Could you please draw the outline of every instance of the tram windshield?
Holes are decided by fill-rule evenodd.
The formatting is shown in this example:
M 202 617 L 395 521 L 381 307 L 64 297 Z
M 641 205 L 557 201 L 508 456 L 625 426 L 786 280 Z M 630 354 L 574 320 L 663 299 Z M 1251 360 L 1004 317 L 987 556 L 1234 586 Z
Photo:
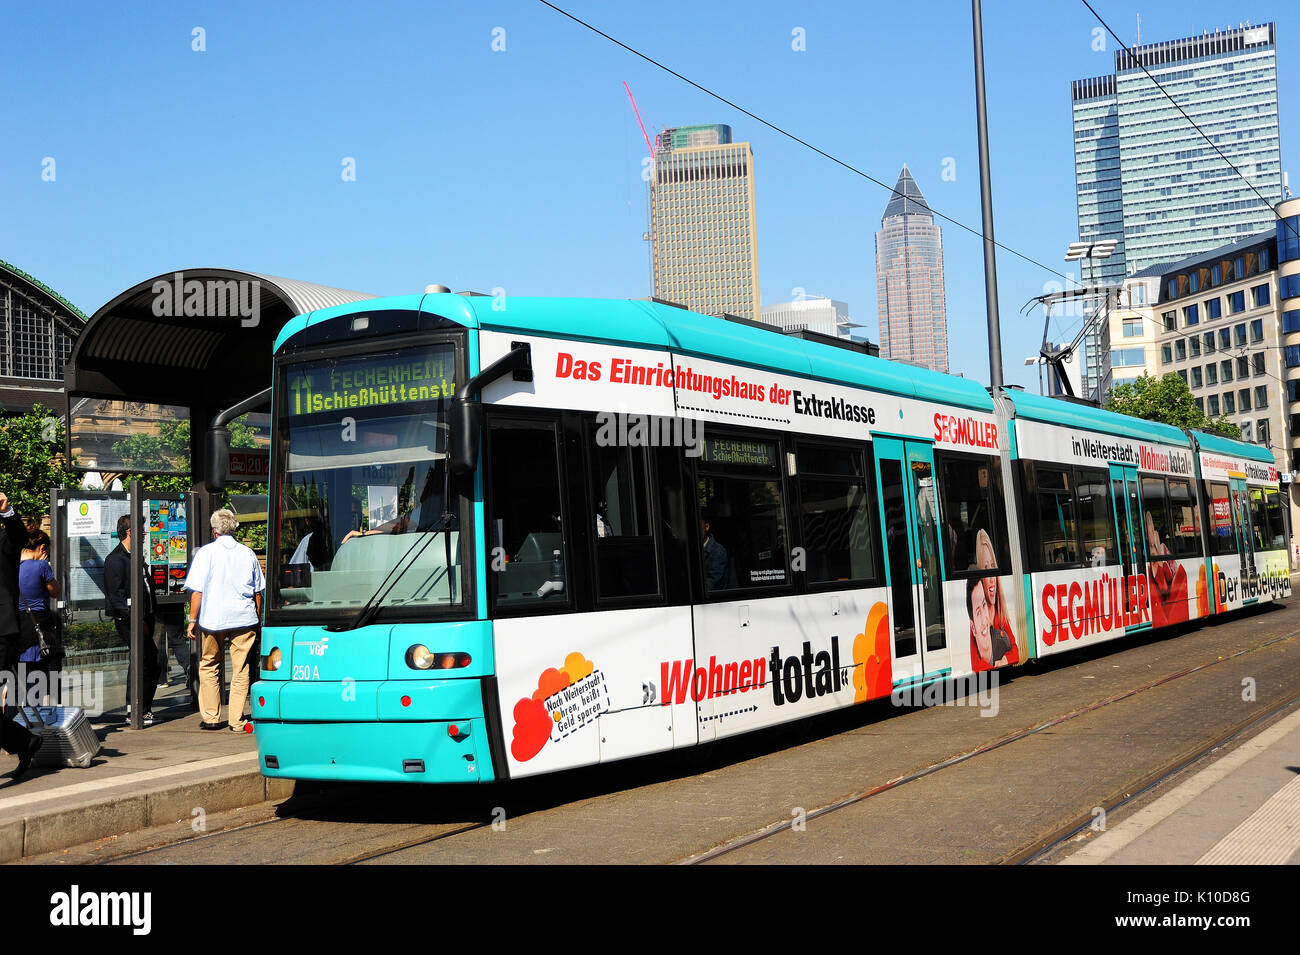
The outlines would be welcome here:
M 437 344 L 361 356 L 352 355 L 285 365 L 281 373 L 275 468 L 278 543 L 271 554 L 272 608 L 292 612 L 352 612 L 379 600 L 386 607 L 444 608 L 461 603 L 459 520 L 447 513 L 445 469 L 448 444 L 448 412 L 454 391 L 455 345 Z

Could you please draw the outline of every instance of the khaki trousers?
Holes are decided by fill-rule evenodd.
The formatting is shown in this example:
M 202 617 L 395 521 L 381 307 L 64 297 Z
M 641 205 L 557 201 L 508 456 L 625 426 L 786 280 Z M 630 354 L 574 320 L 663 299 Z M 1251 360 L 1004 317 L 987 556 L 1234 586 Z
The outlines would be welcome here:
M 232 630 L 218 631 L 200 630 L 202 637 L 202 652 L 199 667 L 199 700 L 202 721 L 214 724 L 220 722 L 221 687 L 219 681 L 219 669 L 222 661 L 225 639 L 230 640 L 231 675 L 228 714 L 229 725 L 239 727 L 244 724 L 243 714 L 249 691 L 249 655 L 255 648 L 258 633 L 256 628 L 237 628 Z

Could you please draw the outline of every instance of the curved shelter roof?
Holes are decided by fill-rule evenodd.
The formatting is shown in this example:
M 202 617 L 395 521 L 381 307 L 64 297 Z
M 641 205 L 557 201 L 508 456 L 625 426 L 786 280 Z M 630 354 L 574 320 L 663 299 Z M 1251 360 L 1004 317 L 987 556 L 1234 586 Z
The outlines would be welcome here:
M 270 385 L 272 344 L 279 330 L 295 315 L 371 298 L 369 294 L 259 273 L 223 268 L 195 268 L 160 274 L 125 290 L 95 312 L 81 333 L 64 373 L 68 399 L 87 397 L 131 400 L 193 407 L 196 418 L 234 404 Z

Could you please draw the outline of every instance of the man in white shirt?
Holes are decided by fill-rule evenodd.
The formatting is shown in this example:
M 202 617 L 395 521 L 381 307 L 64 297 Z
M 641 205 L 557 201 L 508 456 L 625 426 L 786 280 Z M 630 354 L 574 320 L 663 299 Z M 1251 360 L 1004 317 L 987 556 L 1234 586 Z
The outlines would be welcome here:
M 202 649 L 199 670 L 199 698 L 203 730 L 221 729 L 219 672 L 225 640 L 230 640 L 232 670 L 228 715 L 229 730 L 242 733 L 247 728 L 243 713 L 249 690 L 249 656 L 255 647 L 261 615 L 265 579 L 255 553 L 231 536 L 239 524 L 232 510 L 220 509 L 210 519 L 214 540 L 196 551 L 184 586 L 191 591 L 189 635 L 194 640 L 201 634 Z

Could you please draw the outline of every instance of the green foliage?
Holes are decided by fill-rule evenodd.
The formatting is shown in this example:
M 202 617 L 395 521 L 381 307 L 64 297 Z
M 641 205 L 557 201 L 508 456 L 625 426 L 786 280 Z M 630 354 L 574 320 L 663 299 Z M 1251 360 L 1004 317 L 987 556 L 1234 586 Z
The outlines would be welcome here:
M 18 514 L 36 516 L 48 513 L 50 488 L 77 484 L 78 478 L 63 458 L 64 440 L 64 424 L 51 411 L 37 405 L 29 414 L 0 419 L 0 489 L 6 493 Z
M 64 649 L 92 650 L 99 649 L 111 649 L 120 647 L 122 642 L 113 623 L 106 621 L 92 621 L 67 625 L 64 632 Z
M 1189 428 L 1217 433 L 1226 437 L 1240 439 L 1240 428 L 1222 416 L 1212 420 L 1197 406 L 1186 382 L 1177 374 L 1169 373 L 1158 379 L 1145 374 L 1134 381 L 1121 384 L 1112 390 L 1104 405 L 1106 409 L 1146 420 L 1162 422 L 1180 428 Z

